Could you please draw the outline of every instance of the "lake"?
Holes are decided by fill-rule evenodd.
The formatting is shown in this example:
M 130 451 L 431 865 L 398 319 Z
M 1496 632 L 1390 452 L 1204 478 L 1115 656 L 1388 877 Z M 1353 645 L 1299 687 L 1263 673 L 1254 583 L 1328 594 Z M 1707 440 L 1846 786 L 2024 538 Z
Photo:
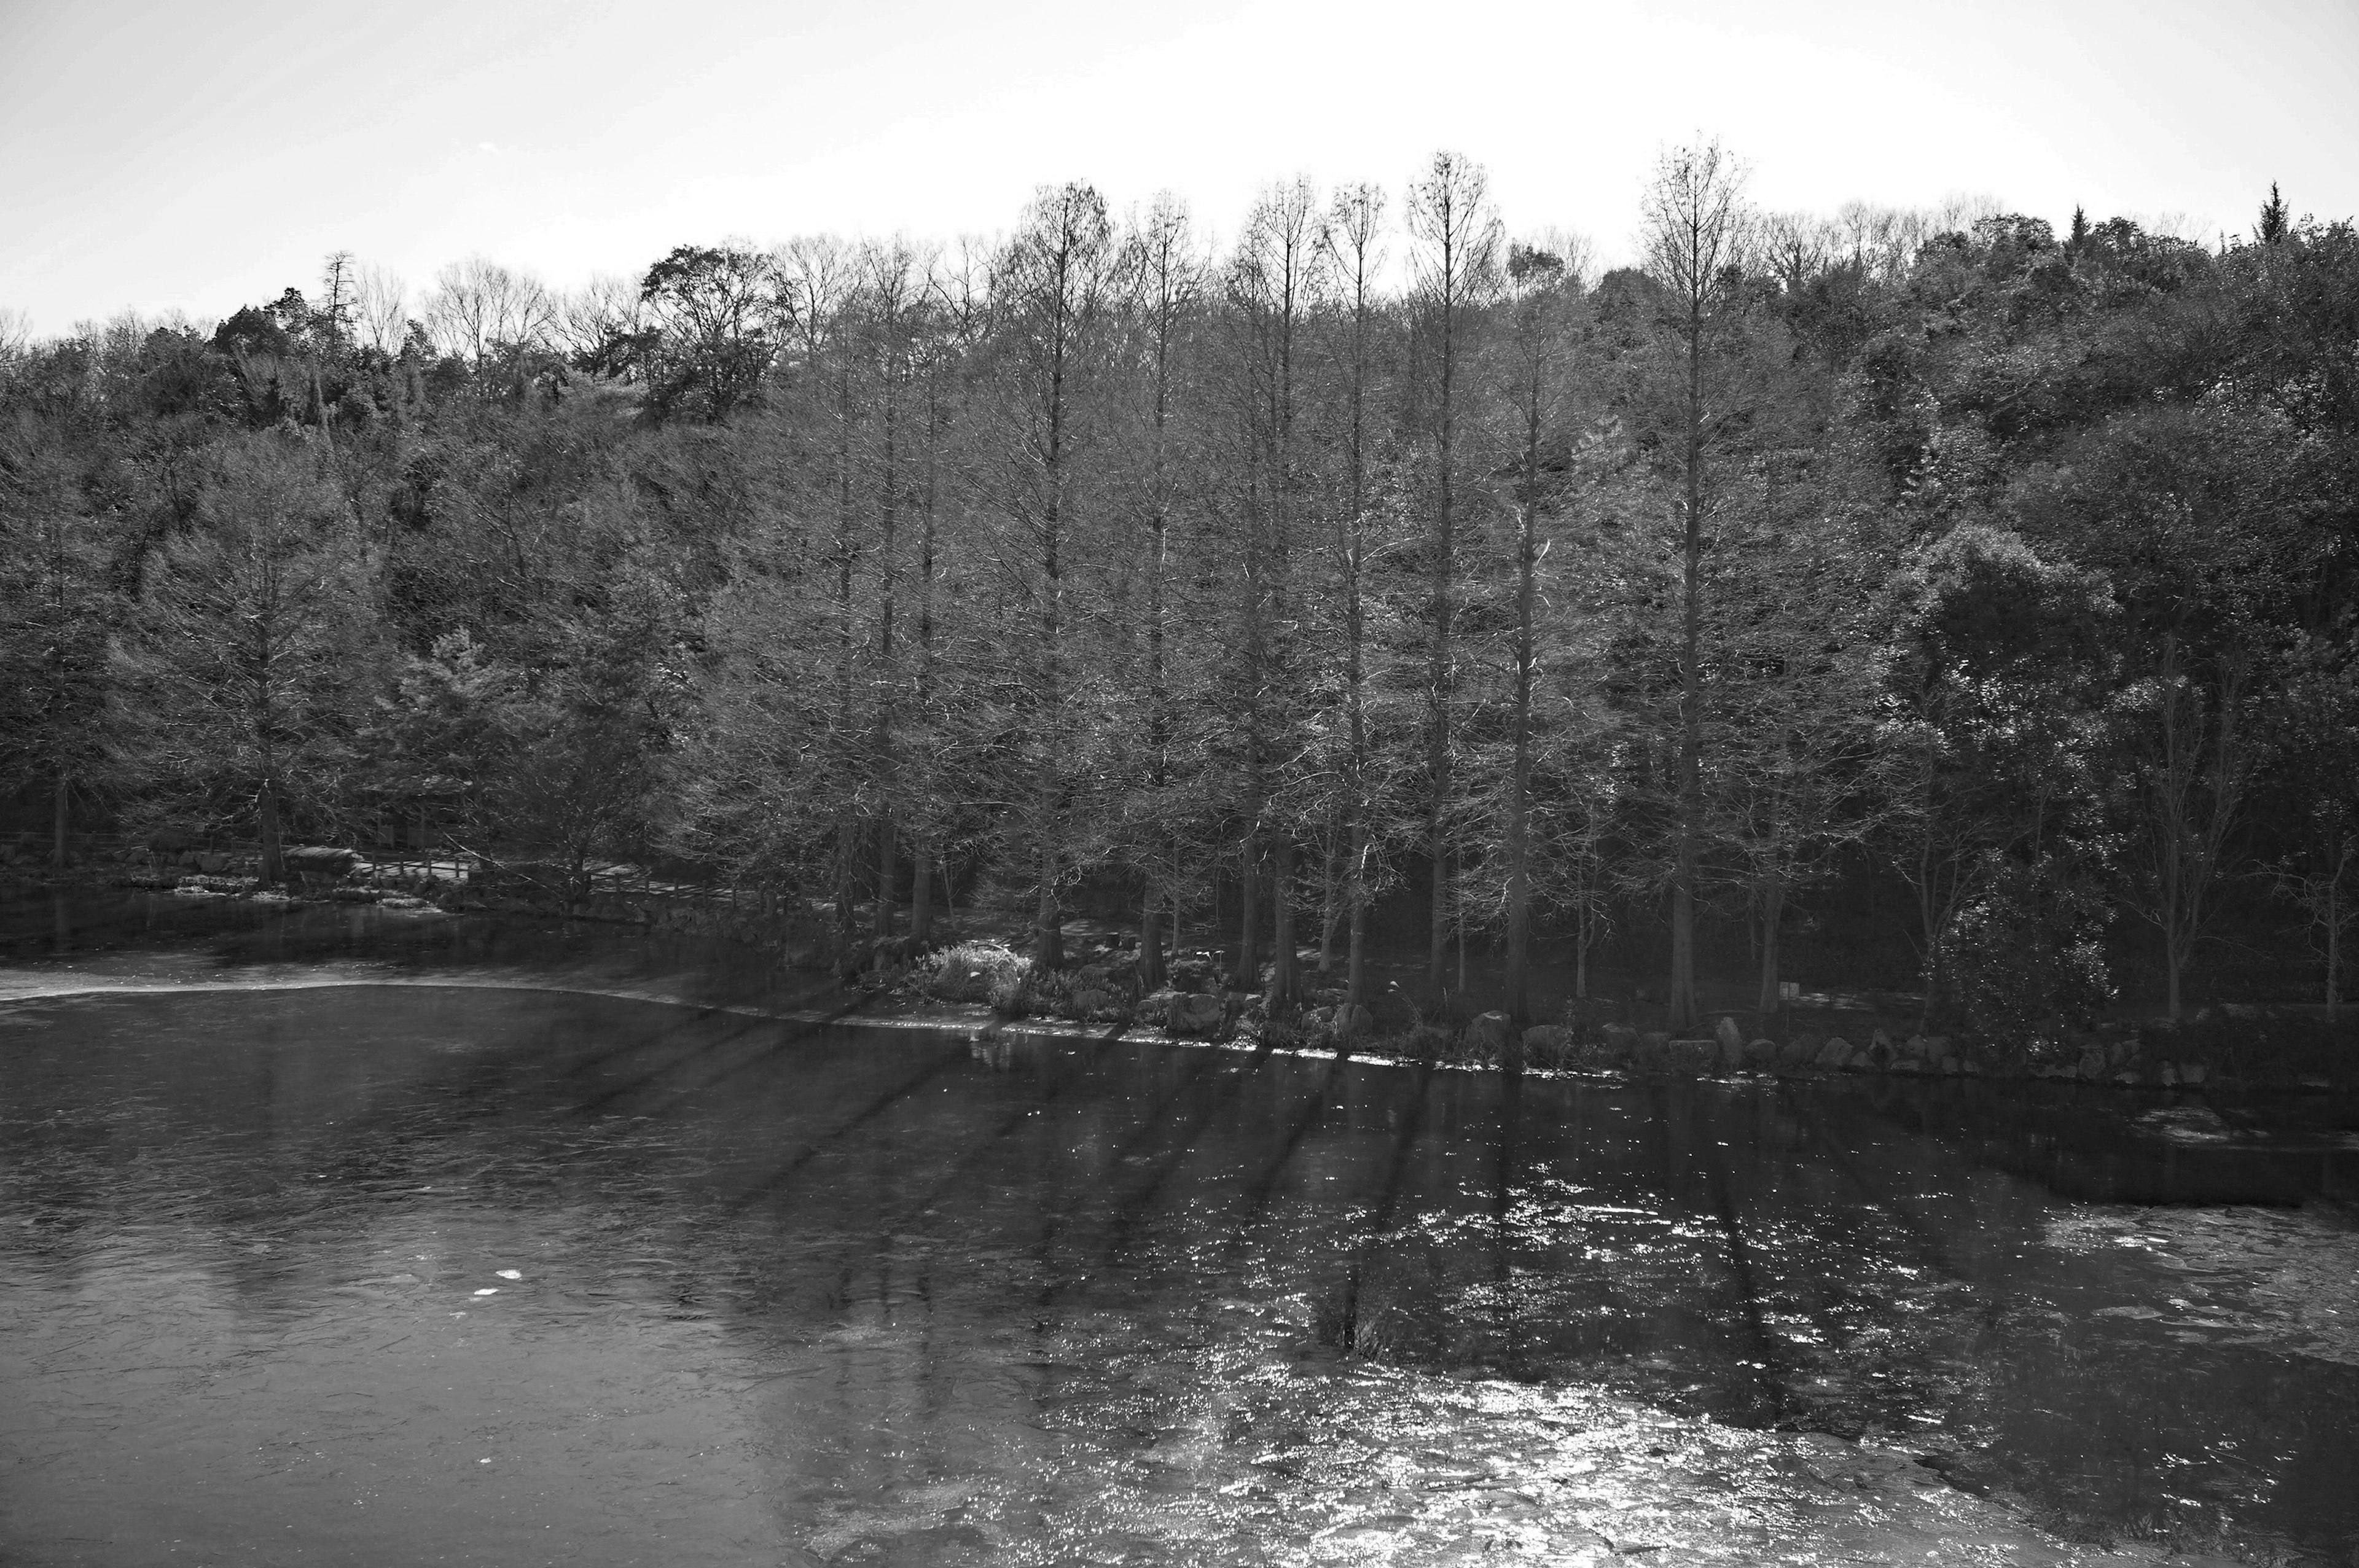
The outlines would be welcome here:
M 306 942 L 144 950 L 113 910 L 93 956 L 23 922 L 0 1015 L 0 1562 L 23 1563 L 875 1563 L 1668 1562 L 2354 1560 L 2359 1530 L 2359 1149 L 2347 1103 L 2261 1103 L 1954 1081 L 1615 1083 L 1495 1076 L 1095 1038 L 971 1043 L 964 1032 L 781 1022 L 745 1004 L 783 982 L 739 975 L 695 1007 L 521 983 L 660 969 L 613 936 L 544 934 L 495 967 L 444 927 L 311 926 Z M 370 943 L 404 955 L 396 975 L 353 958 Z

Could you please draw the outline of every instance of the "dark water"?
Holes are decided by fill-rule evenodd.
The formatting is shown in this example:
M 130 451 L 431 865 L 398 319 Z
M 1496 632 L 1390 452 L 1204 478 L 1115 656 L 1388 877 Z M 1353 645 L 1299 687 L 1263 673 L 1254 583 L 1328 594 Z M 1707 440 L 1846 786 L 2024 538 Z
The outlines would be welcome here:
M 788 1025 L 727 1013 L 553 992 L 374 987 L 21 1000 L 0 1007 L 0 1562 L 774 1563 L 1431 1562 L 2071 1561 L 2125 1541 L 2344 1563 L 2359 1546 L 2359 1244 L 2342 1205 L 2359 1182 L 2359 1141 L 2332 1105 L 2234 1106 L 1962 1084 L 1576 1086 L 1102 1042 L 1038 1043 L 978 1053 L 955 1035 Z

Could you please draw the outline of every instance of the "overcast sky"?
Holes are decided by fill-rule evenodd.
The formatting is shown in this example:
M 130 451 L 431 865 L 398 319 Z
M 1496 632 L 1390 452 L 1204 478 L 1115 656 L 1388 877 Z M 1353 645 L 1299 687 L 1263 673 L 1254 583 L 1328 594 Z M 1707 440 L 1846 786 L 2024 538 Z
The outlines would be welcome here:
M 626 6 L 598 0 L 415 0 L 395 6 L 248 0 L 0 0 L 0 298 L 45 335 L 126 308 L 183 311 L 201 324 L 316 278 L 323 254 L 344 248 L 424 287 L 440 265 L 474 252 L 570 287 L 595 272 L 636 272 L 676 243 L 822 231 L 945 236 L 1005 229 L 1038 183 L 1089 178 L 1118 209 L 1172 189 L 1215 230 L 1230 231 L 1262 181 L 1292 174 L 1376 180 L 1397 194 L 1437 146 L 1484 161 L 1511 228 L 1567 227 L 1590 234 L 1607 262 L 1626 255 L 1647 172 L 1665 145 L 1714 134 L 1750 161 L 1765 205 L 1826 210 L 1854 197 L 1916 205 L 1977 192 L 2062 223 L 2077 201 L 2095 215 L 2183 216 L 2191 232 L 2243 232 L 2273 178 L 2297 211 L 2340 218 L 2359 211 L 2359 12 L 2355 0 L 1975 0 L 1971 4 L 1558 3 L 1197 0 L 1158 6 L 1045 0 L 873 0 L 862 5 L 705 0 Z

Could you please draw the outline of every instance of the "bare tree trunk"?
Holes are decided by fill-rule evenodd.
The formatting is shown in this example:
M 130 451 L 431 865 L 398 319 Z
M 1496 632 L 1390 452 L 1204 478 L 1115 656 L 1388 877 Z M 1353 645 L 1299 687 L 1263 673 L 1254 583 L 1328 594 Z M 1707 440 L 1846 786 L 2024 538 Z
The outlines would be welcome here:
M 1239 882 L 1241 908 L 1239 925 L 1239 955 L 1234 977 L 1237 989 L 1250 991 L 1259 989 L 1258 925 L 1260 892 L 1258 872 L 1259 846 L 1256 836 L 1249 829 L 1239 852 Z
M 1337 873 L 1331 838 L 1321 857 L 1320 925 L 1321 936 L 1317 972 L 1323 977 L 1332 973 L 1335 940 L 1343 917 L 1340 880 Z
M 1353 829 L 1353 848 L 1348 891 L 1348 936 L 1345 1002 L 1356 1006 L 1364 1005 L 1367 899 L 1365 882 L 1361 865 L 1367 851 L 1365 825 L 1355 820 Z
M 1764 1013 L 1775 1012 L 1780 1002 L 1779 974 L 1779 932 L 1785 892 L 1783 880 L 1772 875 L 1763 891 L 1761 921 L 1759 1011 Z
M 877 824 L 876 901 L 872 927 L 874 935 L 879 939 L 892 936 L 896 922 L 897 871 L 896 854 L 896 824 L 889 812 Z
M 1300 989 L 1298 968 L 1295 914 L 1293 905 L 1294 880 L 1294 848 L 1289 837 L 1282 831 L 1275 836 L 1272 849 L 1273 969 L 1268 996 L 1272 1011 L 1291 1007 L 1299 1000 Z
M 929 940 L 932 920 L 931 895 L 932 869 L 934 858 L 926 845 L 921 840 L 912 846 L 912 893 L 909 934 L 913 949 L 922 949 Z
M 1141 902 L 1138 928 L 1139 941 L 1138 974 L 1142 989 L 1150 992 L 1162 989 L 1166 976 L 1161 915 L 1162 896 L 1151 880 Z
M 54 868 L 63 870 L 68 862 L 70 797 L 70 774 L 62 764 L 59 767 L 54 783 L 51 860 Z
M 260 838 L 260 878 L 264 884 L 277 887 L 285 878 L 279 806 L 275 781 L 266 780 L 259 793 L 257 816 Z

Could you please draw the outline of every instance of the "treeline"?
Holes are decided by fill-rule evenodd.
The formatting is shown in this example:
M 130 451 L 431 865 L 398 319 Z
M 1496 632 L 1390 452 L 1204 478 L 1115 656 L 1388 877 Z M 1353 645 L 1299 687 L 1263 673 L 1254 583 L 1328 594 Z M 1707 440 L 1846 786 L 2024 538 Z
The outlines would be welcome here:
M 2177 1013 L 2185 974 L 2231 893 L 2272 878 L 2334 967 L 2358 886 L 2359 239 L 2268 202 L 2250 239 L 2212 250 L 2115 221 L 1852 209 L 1825 221 L 1753 210 L 1734 160 L 1708 146 L 1667 155 L 1643 199 L 1644 264 L 1599 275 L 1577 238 L 1507 235 L 1476 164 L 1441 155 L 1406 189 L 1272 187 L 1219 254 L 1174 199 L 1118 218 L 1088 185 L 1045 188 L 1002 241 L 680 246 L 635 279 L 563 295 L 480 260 L 447 270 L 422 301 L 339 254 L 319 284 L 201 330 L 131 319 L 5 351 L 0 380 L 5 756 L 53 811 L 60 856 L 78 815 L 258 836 L 270 876 L 285 843 L 427 817 L 474 848 L 567 860 L 670 854 L 827 908 L 847 952 L 908 916 L 922 939 L 950 876 L 983 871 L 1027 900 L 1043 960 L 1080 886 L 1135 909 L 1150 984 L 1177 917 L 1227 888 L 1242 979 L 1286 1005 L 1305 946 L 1330 952 L 1360 1000 L 1372 903 L 1416 889 L 1432 990 L 1471 931 L 1503 946 L 1509 1011 L 1527 1011 L 1527 957 L 1543 937 L 1582 966 L 1610 931 L 1667 918 L 1672 1023 L 1695 1018 L 1699 925 L 1749 926 L 1764 1005 L 1777 997 L 1779 931 L 1838 867 L 1869 864 L 1911 892 L 1913 935 L 1935 1003 L 1994 1032 L 2082 1018 L 2110 995 L 2108 926 L 2144 922 Z

